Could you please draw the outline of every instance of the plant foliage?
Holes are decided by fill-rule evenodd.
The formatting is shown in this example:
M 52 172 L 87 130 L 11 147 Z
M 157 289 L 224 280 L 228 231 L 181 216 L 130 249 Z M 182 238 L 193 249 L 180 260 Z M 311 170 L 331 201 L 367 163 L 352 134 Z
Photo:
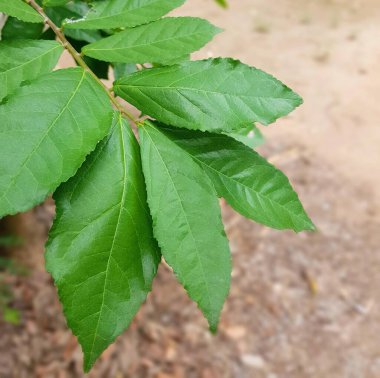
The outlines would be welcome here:
M 47 270 L 53 275 L 68 324 L 80 342 L 84 353 L 84 367 L 87 372 L 102 352 L 127 328 L 151 289 L 162 256 L 206 318 L 212 331 L 216 331 L 221 311 L 230 287 L 231 261 L 228 243 L 223 227 L 218 199 L 222 197 L 237 211 L 246 217 L 272 228 L 299 231 L 315 229 L 287 177 L 252 149 L 263 141 L 256 123 L 267 125 L 288 114 L 302 103 L 302 99 L 288 87 L 267 73 L 230 58 L 220 58 L 196 61 L 189 60 L 190 54 L 200 49 L 222 30 L 205 20 L 188 17 L 163 17 L 186 0 L 109 0 L 93 1 L 43 0 L 0 0 L 0 10 L 9 16 L 3 28 L 0 46 L 0 217 L 28 210 L 53 193 L 57 213 L 46 247 Z M 79 67 L 53 71 L 64 49 L 72 55 Z M 129 113 L 117 96 L 127 101 L 142 113 L 139 119 Z M 116 80 L 110 89 L 99 79 L 107 76 L 111 69 Z M 226 1 L 216 1 L 224 7 Z

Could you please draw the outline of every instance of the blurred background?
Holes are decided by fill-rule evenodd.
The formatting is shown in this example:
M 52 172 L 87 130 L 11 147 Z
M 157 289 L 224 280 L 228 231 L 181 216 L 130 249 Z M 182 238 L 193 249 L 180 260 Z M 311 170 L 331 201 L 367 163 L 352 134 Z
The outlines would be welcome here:
M 211 0 L 189 0 L 174 14 L 204 17 L 225 30 L 208 47 L 196 54 L 195 58 L 231 56 L 271 73 L 302 95 L 306 103 L 286 118 L 267 128 L 261 128 L 266 141 L 258 150 L 288 175 L 319 230 L 315 233 L 277 232 L 244 219 L 223 203 L 224 219 L 232 250 L 234 266 L 231 293 L 224 308 L 218 335 L 209 334 L 206 322 L 167 268 L 162 265 L 151 294 L 128 331 L 104 354 L 88 377 L 187 378 L 379 378 L 380 374 L 380 129 L 380 0 L 230 0 L 229 10 L 223 10 Z M 0 377 L 83 377 L 80 347 L 66 326 L 52 281 L 44 270 L 43 247 L 54 213 L 54 203 L 50 200 L 30 212 L 0 220 Z

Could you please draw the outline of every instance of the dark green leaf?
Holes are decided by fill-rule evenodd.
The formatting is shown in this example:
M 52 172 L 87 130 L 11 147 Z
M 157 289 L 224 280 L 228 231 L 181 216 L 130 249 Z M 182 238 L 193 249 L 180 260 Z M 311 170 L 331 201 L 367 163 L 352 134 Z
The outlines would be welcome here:
M 84 19 L 81 20 L 68 22 L 65 27 L 72 29 L 100 29 L 126 27 L 132 27 L 150 22 L 160 18 L 172 10 L 183 4 L 186 0 L 109 0 L 107 1 L 98 1 Z
M 109 37 L 93 43 L 83 48 L 83 53 L 88 56 L 101 60 L 110 62 L 133 63 L 142 63 L 152 62 L 164 64 L 189 54 L 200 49 L 216 35 L 222 30 L 215 27 L 205 20 L 197 18 L 185 17 L 171 18 L 165 18 L 151 23 L 126 30 Z
M 137 66 L 134 64 L 112 63 L 114 75 L 115 80 L 116 80 L 124 76 L 137 71 Z
M 68 323 L 82 346 L 85 356 L 84 366 L 87 372 L 97 358 L 110 343 L 126 329 L 150 290 L 160 259 L 160 254 L 152 233 L 151 219 L 146 200 L 146 191 L 141 166 L 139 146 L 127 122 L 117 115 L 113 129 L 109 137 L 102 141 L 73 178 L 59 188 L 54 196 L 57 208 L 57 216 L 50 234 L 47 246 L 47 268 L 53 275 Z
M 132 74 L 117 81 L 114 86 L 117 95 L 121 96 L 146 114 L 167 124 L 192 129 L 229 132 L 250 126 L 254 122 L 259 122 L 266 125 L 287 114 L 303 102 L 301 98 L 278 80 L 260 70 L 253 68 L 234 60 L 218 58 L 203 61 L 187 62 L 175 66 L 149 69 Z
M 212 330 L 216 330 L 221 309 L 229 290 L 231 265 L 228 243 L 223 228 L 217 196 L 210 180 L 198 165 L 180 148 L 161 132 L 150 122 L 146 121 L 139 129 L 141 143 L 143 167 L 148 195 L 148 201 L 153 219 L 154 233 L 158 241 L 165 259 L 172 268 L 189 295 L 198 305 L 208 320 Z
M 225 135 L 179 129 L 160 125 L 159 129 L 164 135 L 192 157 L 205 171 L 212 181 L 219 195 L 225 198 L 233 208 L 245 216 L 275 229 L 292 229 L 297 232 L 305 230 L 315 230 L 314 225 L 306 214 L 296 193 L 291 186 L 286 176 L 249 147 Z
M 54 41 L 11 40 L 13 41 L 0 41 L 0 101 L 6 96 L 14 91 L 23 82 L 27 80 L 32 80 L 52 70 L 55 66 L 63 50 L 63 46 Z
M 45 10 L 48 16 L 56 25 L 61 26 L 65 19 L 77 19 L 82 17 L 88 12 L 89 8 L 86 3 L 70 3 L 65 6 L 59 7 L 49 8 Z M 65 29 L 64 34 L 68 37 L 72 38 L 78 41 L 84 41 L 88 43 L 92 43 L 102 38 L 102 34 L 96 30 L 77 30 Z
M 28 39 L 39 39 L 41 36 L 43 31 L 44 25 L 43 23 L 28 23 L 21 21 L 14 17 L 8 17 L 8 18 L 1 32 L 1 40 Z
M 20 20 L 27 22 L 37 23 L 39 22 L 43 22 L 43 18 L 30 6 L 21 0 L 0 0 L 0 11 L 10 16 L 16 17 Z
M 73 176 L 84 160 L 87 154 L 95 148 L 97 142 L 107 134 L 110 127 L 111 106 L 106 93 L 92 77 L 81 68 L 56 71 L 39 78 L 30 85 L 21 88 L 9 98 L 5 105 L 0 106 L 0 217 L 6 215 L 24 211 L 39 203 L 61 183 Z
M 95 74 L 98 78 L 104 79 L 108 79 L 109 65 L 109 63 L 102 61 L 89 57 L 83 57 L 83 59 L 88 66 Z M 82 47 L 86 45 L 87 44 L 83 41 L 76 40 L 71 38 L 67 38 L 71 45 L 77 50 L 75 51 L 79 51 L 83 48 Z

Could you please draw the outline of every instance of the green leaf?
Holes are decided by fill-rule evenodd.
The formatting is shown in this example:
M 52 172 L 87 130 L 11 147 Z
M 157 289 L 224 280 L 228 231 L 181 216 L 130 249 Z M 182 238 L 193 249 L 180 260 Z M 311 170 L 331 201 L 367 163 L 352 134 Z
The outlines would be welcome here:
M 191 156 L 204 170 L 212 181 L 219 196 L 224 197 L 233 208 L 245 216 L 260 223 L 276 229 L 292 229 L 297 232 L 305 230 L 315 230 L 314 226 L 304 210 L 296 192 L 292 188 L 286 176 L 249 147 L 225 135 L 179 129 L 160 125 L 159 130 L 170 140 Z
M 70 2 L 72 0 L 43 0 L 43 5 L 47 7 L 55 7 L 64 5 Z
M 30 6 L 25 3 L 21 0 L 0 0 L 0 11 L 6 14 L 17 18 L 22 21 L 36 23 L 44 21 L 42 17 Z
M 229 290 L 231 265 L 228 242 L 223 229 L 219 205 L 215 191 L 210 180 L 198 165 L 181 149 L 173 143 L 151 123 L 147 121 L 139 129 L 141 144 L 143 169 L 148 193 L 148 201 L 153 220 L 154 234 L 162 250 L 162 254 L 167 262 L 172 268 L 189 295 L 198 305 L 208 320 L 211 328 L 215 332 L 218 323 L 220 312 Z
M 94 72 L 97 77 L 101 79 L 108 79 L 109 65 L 109 63 L 102 61 L 89 57 L 83 57 L 83 59 L 92 72 Z M 75 49 L 77 51 L 81 51 L 82 47 L 86 45 L 87 44 L 83 41 L 76 40 L 68 37 L 67 39 Z M 78 30 L 73 30 L 76 31 Z
M 227 0 L 215 0 L 216 3 L 220 5 L 220 6 L 224 8 L 228 8 L 228 4 Z
M 183 4 L 186 0 L 131 0 L 127 1 L 123 0 L 110 0 L 106 1 L 98 1 L 86 16 L 84 19 L 75 21 L 68 21 L 64 28 L 91 29 L 98 29 L 126 27 L 132 27 L 154 21 L 158 19 Z
M 85 55 L 102 60 L 110 62 L 131 63 L 142 63 L 152 62 L 164 64 L 189 54 L 198 50 L 211 40 L 221 30 L 215 27 L 205 20 L 197 18 L 185 17 L 179 17 L 177 18 L 165 18 L 151 23 L 126 30 L 104 39 L 98 41 L 84 47 L 82 51 Z
M 84 3 L 70 3 L 65 6 L 59 7 L 50 8 L 46 9 L 46 13 L 51 20 L 57 25 L 61 27 L 64 20 L 69 18 L 72 19 L 77 19 L 82 17 L 89 11 L 89 7 Z M 88 43 L 94 42 L 102 38 L 102 34 L 96 30 L 80 30 L 64 29 L 64 34 L 68 37 L 72 38 L 78 41 L 84 41 Z
M 8 18 L 1 32 L 1 40 L 29 39 L 38 39 L 42 36 L 44 25 L 43 23 L 28 23 L 21 21 L 14 17 L 8 17 Z
M 115 80 L 116 80 L 126 75 L 137 71 L 138 70 L 136 65 L 134 64 L 112 63 L 114 64 L 112 64 L 114 76 Z
M 264 143 L 265 139 L 263 135 L 259 129 L 256 126 L 252 125 L 252 126 L 238 130 L 238 131 L 230 133 L 225 134 L 237 140 L 251 148 L 254 149 L 258 147 Z
M 39 78 L 30 85 L 21 88 L 9 98 L 7 104 L 0 106 L 0 217 L 27 210 L 40 202 L 60 184 L 73 176 L 84 160 L 87 154 L 95 148 L 97 142 L 107 134 L 110 127 L 111 107 L 106 93 L 92 77 L 81 68 L 56 71 Z
M 11 308 L 7 306 L 6 306 L 2 309 L 3 315 L 3 321 L 9 324 L 15 325 L 19 325 L 21 322 L 21 315 L 19 310 Z
M 57 215 L 47 245 L 47 268 L 54 278 L 69 326 L 78 338 L 85 355 L 84 367 L 87 372 L 98 357 L 110 343 L 127 328 L 149 292 L 160 260 L 160 253 L 152 234 L 152 224 L 146 200 L 146 190 L 142 173 L 139 146 L 127 122 L 117 115 L 111 135 L 101 142 L 75 176 L 57 190 L 54 196 L 57 208 Z
M 63 51 L 63 46 L 54 41 L 11 40 L 13 41 L 0 41 L 0 101 L 9 94 L 10 94 L 26 80 L 32 80 L 52 70 L 55 66 L 59 58 Z
M 167 124 L 192 129 L 229 132 L 250 126 L 254 122 L 259 122 L 265 125 L 272 123 L 278 118 L 287 114 L 303 102 L 301 98 L 278 80 L 260 70 L 253 68 L 234 60 L 218 58 L 201 61 L 187 62 L 175 66 L 149 69 L 132 74 L 117 81 L 114 86 L 116 93 L 148 115 Z

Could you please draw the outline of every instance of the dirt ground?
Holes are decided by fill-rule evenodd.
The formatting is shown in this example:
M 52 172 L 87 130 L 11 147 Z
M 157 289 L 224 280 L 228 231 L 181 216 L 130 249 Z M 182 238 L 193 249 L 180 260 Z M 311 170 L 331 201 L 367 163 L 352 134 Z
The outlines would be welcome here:
M 194 57 L 217 56 L 233 56 L 273 74 L 288 84 L 304 97 L 306 103 L 292 115 L 263 130 L 267 141 L 260 151 L 287 173 L 318 228 L 318 232 L 298 234 L 274 231 L 246 220 L 224 205 L 224 217 L 233 255 L 234 265 L 231 293 L 224 309 L 218 335 L 213 336 L 208 332 L 206 323 L 166 267 L 162 266 L 151 294 L 130 329 L 108 349 L 90 374 L 90 378 L 310 378 L 380 378 L 380 171 L 380 129 L 377 124 L 380 114 L 378 89 L 380 85 L 380 0 L 232 0 L 229 11 L 222 11 L 209 0 L 189 0 L 176 14 L 206 17 L 227 31 Z M 67 328 L 50 278 L 43 270 L 43 245 L 54 210 L 50 201 L 27 214 L 14 218 L 8 227 L 23 222 L 25 245 L 13 253 L 33 268 L 28 276 L 7 275 L 4 280 L 13 290 L 12 306 L 20 310 L 22 316 L 20 325 L 0 323 L 0 377 L 38 377 L 45 378 L 82 377 L 80 348 Z

